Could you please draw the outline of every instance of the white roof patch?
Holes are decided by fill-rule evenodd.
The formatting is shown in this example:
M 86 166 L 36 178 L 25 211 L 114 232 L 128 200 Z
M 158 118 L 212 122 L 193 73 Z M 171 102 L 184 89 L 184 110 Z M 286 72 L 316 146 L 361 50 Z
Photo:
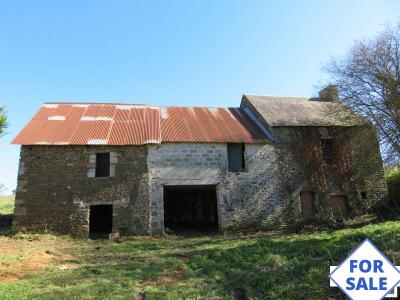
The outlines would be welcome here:
M 193 107 L 186 107 L 187 111 L 193 113 L 191 114 L 195 114 L 195 111 Z
M 160 109 L 161 118 L 166 119 L 169 117 L 169 113 L 167 108 L 163 107 L 161 108 Z
M 145 140 L 144 143 L 147 144 L 160 144 L 160 141 L 159 140 L 149 139 L 150 140 Z
M 88 140 L 87 144 L 94 145 L 102 145 L 107 144 L 107 140 L 105 139 L 92 139 Z
M 50 120 L 63 121 L 67 118 L 64 116 L 56 116 L 58 115 L 54 116 L 48 117 L 48 120 Z
M 215 117 L 219 117 L 219 110 L 218 108 L 210 107 L 208 108 L 207 108 L 210 113 Z
M 116 105 L 116 109 L 125 110 L 129 110 L 135 108 L 135 106 L 133 105 Z
M 92 117 L 84 116 L 79 120 L 84 121 L 112 121 L 112 118 L 110 117 Z
M 49 108 L 57 108 L 58 106 L 58 104 L 53 104 L 47 103 L 42 105 L 44 106 L 42 107 Z

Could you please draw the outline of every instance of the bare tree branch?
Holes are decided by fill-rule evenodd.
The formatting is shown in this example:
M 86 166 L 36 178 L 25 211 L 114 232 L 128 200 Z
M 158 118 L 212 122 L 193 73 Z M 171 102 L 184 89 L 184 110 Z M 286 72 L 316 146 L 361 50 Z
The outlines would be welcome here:
M 374 38 L 368 41 L 358 41 L 344 58 L 336 59 L 332 59 L 324 69 L 333 77 L 333 84 L 337 85 L 339 89 L 342 101 L 344 102 L 356 112 L 371 122 L 377 128 L 382 151 L 386 163 L 400 163 L 400 23 L 396 26 L 390 26 L 384 31 Z

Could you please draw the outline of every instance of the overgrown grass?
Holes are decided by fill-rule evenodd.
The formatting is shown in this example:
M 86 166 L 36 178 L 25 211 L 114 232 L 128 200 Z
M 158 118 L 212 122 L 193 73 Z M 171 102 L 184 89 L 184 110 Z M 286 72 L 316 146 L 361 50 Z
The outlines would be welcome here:
M 4 235 L 9 233 L 11 229 L 12 219 L 13 219 L 14 201 L 14 197 L 12 196 L 0 196 L 0 235 Z M 0 256 L 2 255 L 0 252 Z
M 7 215 L 7 214 L 11 214 L 13 213 L 14 205 L 14 196 L 0 196 L 0 214 Z
M 44 235 L 22 235 L 0 239 L 0 243 L 15 242 L 23 242 L 22 261 L 28 256 L 24 254 L 30 248 L 39 253 L 44 253 L 45 249 L 56 253 L 54 260 L 47 268 L 29 275 L 17 281 L 0 283 L 0 299 L 130 299 L 210 299 L 231 299 L 233 289 L 238 288 L 244 289 L 249 299 L 313 299 L 344 298 L 338 289 L 329 287 L 328 273 L 330 265 L 337 265 L 359 243 L 367 237 L 383 250 L 394 263 L 399 264 L 400 256 L 400 222 L 385 222 L 354 229 L 281 236 L 277 235 L 256 234 L 248 236 L 229 236 L 186 238 L 171 237 L 165 238 L 141 237 L 123 239 L 121 243 L 107 241 L 73 240 L 69 238 Z M 59 264 L 68 264 L 76 267 L 64 270 L 58 268 Z M 67 254 L 69 259 L 60 259 Z

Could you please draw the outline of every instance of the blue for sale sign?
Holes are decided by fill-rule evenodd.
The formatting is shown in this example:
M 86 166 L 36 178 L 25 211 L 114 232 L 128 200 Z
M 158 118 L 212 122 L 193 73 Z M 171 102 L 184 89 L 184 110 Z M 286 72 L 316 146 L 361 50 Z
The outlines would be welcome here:
M 340 288 L 350 299 L 357 300 L 379 300 L 389 295 L 397 286 L 400 282 L 400 272 L 378 248 L 370 241 L 366 238 L 339 266 L 331 268 L 331 272 L 329 276 L 334 285 Z

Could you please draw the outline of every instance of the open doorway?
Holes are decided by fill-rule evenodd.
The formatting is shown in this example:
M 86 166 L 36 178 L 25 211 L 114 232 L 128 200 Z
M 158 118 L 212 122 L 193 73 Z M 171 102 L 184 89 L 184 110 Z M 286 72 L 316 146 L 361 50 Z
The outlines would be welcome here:
M 89 231 L 90 238 L 106 238 L 112 231 L 112 213 L 113 209 L 112 205 L 91 205 L 90 208 Z
M 164 187 L 164 227 L 167 233 L 170 231 L 177 234 L 215 233 L 218 232 L 218 218 L 217 201 L 216 186 L 210 186 L 168 186 Z

